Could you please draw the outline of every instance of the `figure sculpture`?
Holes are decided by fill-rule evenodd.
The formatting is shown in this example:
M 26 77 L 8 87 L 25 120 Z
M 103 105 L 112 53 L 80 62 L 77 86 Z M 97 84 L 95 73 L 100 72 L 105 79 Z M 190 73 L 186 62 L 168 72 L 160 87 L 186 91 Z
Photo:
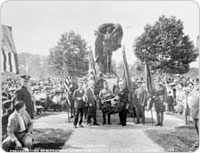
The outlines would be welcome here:
M 106 23 L 99 26 L 98 31 L 95 32 L 96 37 L 95 46 L 95 53 L 96 63 L 98 64 L 99 68 L 100 71 L 105 74 L 106 73 L 111 74 L 112 72 L 112 52 L 115 51 L 121 47 L 121 41 L 123 36 L 123 32 L 122 27 L 120 24 Z

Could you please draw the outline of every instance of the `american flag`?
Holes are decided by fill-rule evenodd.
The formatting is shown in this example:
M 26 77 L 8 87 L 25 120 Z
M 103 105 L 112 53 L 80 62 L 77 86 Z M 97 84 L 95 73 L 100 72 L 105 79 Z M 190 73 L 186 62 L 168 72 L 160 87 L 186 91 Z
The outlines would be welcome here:
M 65 89 L 66 87 L 67 92 L 70 92 L 70 88 L 72 84 L 71 80 L 72 79 L 68 78 L 66 79 L 65 79 L 64 83 Z
M 12 28 L 9 26 L 2 25 L 1 27 L 2 33 L 2 40 L 1 57 L 1 72 L 10 72 L 18 74 L 19 72 L 18 59 L 16 49 L 15 47 L 13 38 L 12 33 Z

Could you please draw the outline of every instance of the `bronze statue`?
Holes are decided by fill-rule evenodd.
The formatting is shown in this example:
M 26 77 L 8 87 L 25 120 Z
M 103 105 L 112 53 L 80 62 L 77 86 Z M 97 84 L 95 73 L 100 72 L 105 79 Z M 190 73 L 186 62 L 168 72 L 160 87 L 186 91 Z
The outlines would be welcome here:
M 98 31 L 95 32 L 96 37 L 95 46 L 95 55 L 96 61 L 99 67 L 99 70 L 103 73 L 112 73 L 111 62 L 112 56 L 112 52 L 117 50 L 117 49 L 121 47 L 121 41 L 123 36 L 123 32 L 122 27 L 120 24 L 106 23 L 99 26 Z

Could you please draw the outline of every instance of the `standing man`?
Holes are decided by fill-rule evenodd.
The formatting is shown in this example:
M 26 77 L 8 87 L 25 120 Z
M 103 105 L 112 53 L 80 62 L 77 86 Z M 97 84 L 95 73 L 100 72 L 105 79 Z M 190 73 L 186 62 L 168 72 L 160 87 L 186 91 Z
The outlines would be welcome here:
M 87 123 L 90 124 L 91 124 L 91 118 L 93 118 L 94 122 L 93 121 L 93 125 L 100 125 L 97 123 L 96 116 L 96 108 L 97 110 L 96 102 L 96 98 L 94 92 L 94 81 L 92 80 L 91 79 L 88 83 L 87 94 L 86 92 L 87 97 L 88 107 L 88 116 Z
M 167 92 L 167 90 L 165 86 L 164 85 L 163 81 L 159 80 L 157 80 L 156 84 L 153 98 L 156 98 L 154 99 L 155 105 L 154 104 L 155 108 L 155 109 L 157 117 L 157 124 L 154 126 L 163 126 L 164 114 L 165 107 L 164 104 L 166 100 Z
M 99 96 L 100 91 L 103 89 L 103 84 L 105 80 L 103 77 L 103 75 L 101 72 L 99 75 L 99 78 L 94 87 L 94 93 L 97 99 L 97 109 L 101 109 L 101 104 Z
M 85 107 L 84 96 L 85 93 L 83 87 L 83 83 L 81 80 L 79 83 L 78 89 L 74 91 L 73 98 L 75 101 L 74 100 L 75 115 L 74 124 L 75 128 L 77 128 L 78 118 L 79 120 L 79 116 L 80 114 L 79 126 L 82 127 L 83 127 L 82 123 L 84 108 Z
M 75 90 L 78 89 L 78 86 L 76 82 L 78 80 L 75 78 L 72 79 L 72 85 L 71 83 L 70 87 L 69 91 L 70 89 L 69 98 L 71 105 L 71 118 L 73 118 L 75 114 L 74 102 L 73 95 Z
M 136 108 L 137 120 L 136 124 L 140 124 L 140 115 L 142 118 L 142 123 L 145 124 L 145 107 L 147 104 L 147 92 L 143 85 L 144 82 L 141 80 L 139 80 L 138 83 L 138 87 L 135 91 L 135 98 L 134 98 L 136 102 Z
M 108 87 L 108 82 L 106 81 L 105 80 L 103 86 L 104 86 L 102 90 L 100 91 L 99 96 L 101 100 L 102 108 L 103 120 L 103 124 L 106 124 L 106 116 L 107 114 L 108 124 L 111 124 L 110 120 L 111 112 L 111 97 L 113 96 L 112 92 Z
M 20 89 L 16 91 L 15 100 L 22 101 L 24 101 L 25 102 L 26 110 L 29 114 L 32 119 L 34 118 L 34 104 L 31 97 L 31 94 L 28 89 L 29 85 L 29 82 L 30 76 L 24 75 L 20 77 L 22 78 L 22 85 L 21 89 Z
M 119 85 L 120 89 L 119 96 L 119 116 L 120 122 L 119 124 L 123 125 L 121 126 L 126 126 L 126 121 L 128 106 L 129 106 L 128 103 L 128 97 L 129 93 L 128 92 L 128 88 L 126 86 L 124 81 L 122 82 L 120 82 Z

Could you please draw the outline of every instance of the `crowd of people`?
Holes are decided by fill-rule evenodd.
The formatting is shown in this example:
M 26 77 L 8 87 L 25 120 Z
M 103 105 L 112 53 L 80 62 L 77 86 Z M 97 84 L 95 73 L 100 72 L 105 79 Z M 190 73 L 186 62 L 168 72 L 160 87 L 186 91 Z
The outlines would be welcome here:
M 20 149 L 23 147 L 31 149 L 32 143 L 32 121 L 36 115 L 49 110 L 58 111 L 66 110 L 72 113 L 70 117 L 75 119 L 73 123 L 75 128 L 83 127 L 83 119 L 84 117 L 88 126 L 96 126 L 100 124 L 97 118 L 97 111 L 98 109 L 102 111 L 103 124 L 112 124 L 111 114 L 115 113 L 119 114 L 119 125 L 126 126 L 127 113 L 133 112 L 136 116 L 136 124 L 145 124 L 145 110 L 153 109 L 156 111 L 157 119 L 155 126 L 164 126 L 164 112 L 171 113 L 176 113 L 179 115 L 184 115 L 186 124 L 192 119 L 198 132 L 199 106 L 199 78 L 191 79 L 180 76 L 165 78 L 159 77 L 153 81 L 154 86 L 151 91 L 147 90 L 145 80 L 142 78 L 135 79 L 132 83 L 133 92 L 131 94 L 124 79 L 118 80 L 112 87 L 109 87 L 109 81 L 104 78 L 103 74 L 99 74 L 98 80 L 89 79 L 91 80 L 72 78 L 69 90 L 67 90 L 61 78 L 50 78 L 30 81 L 30 76 L 25 75 L 21 77 L 21 81 L 14 79 L 8 79 L 2 82 L 2 91 L 3 113 L 2 117 L 3 133 L 3 149 L 8 150 Z

